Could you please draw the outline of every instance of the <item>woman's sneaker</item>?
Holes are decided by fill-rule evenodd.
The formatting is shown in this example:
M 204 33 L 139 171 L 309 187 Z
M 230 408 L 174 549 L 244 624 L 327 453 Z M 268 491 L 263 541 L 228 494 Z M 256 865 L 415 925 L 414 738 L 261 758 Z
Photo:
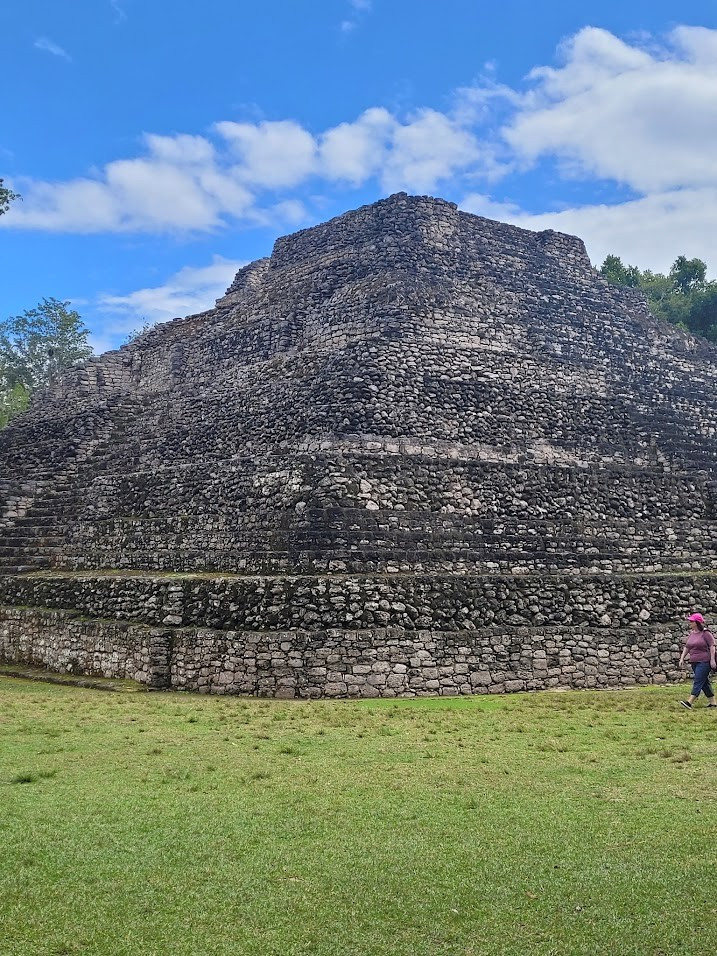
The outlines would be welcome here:
M 685 700 L 681 700 L 680 703 L 684 708 L 688 709 L 692 709 L 692 705 L 689 701 Z

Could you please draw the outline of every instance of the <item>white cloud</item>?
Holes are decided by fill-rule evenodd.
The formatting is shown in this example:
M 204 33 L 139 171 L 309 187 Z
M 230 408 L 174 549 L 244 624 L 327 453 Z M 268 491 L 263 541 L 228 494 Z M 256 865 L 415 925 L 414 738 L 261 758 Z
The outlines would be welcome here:
M 121 214 L 117 199 L 104 183 L 88 179 L 79 179 L 56 183 L 37 181 L 24 182 L 18 178 L 15 187 L 23 194 L 23 202 L 15 204 L 0 222 L 0 227 L 17 225 L 25 228 L 64 232 L 117 232 Z
M 312 135 L 294 121 L 267 121 L 256 124 L 225 121 L 216 124 L 216 130 L 230 144 L 240 161 L 240 175 L 249 184 L 268 187 L 294 186 L 305 179 L 314 171 L 316 163 L 316 143 Z
M 550 229 L 583 237 L 592 262 L 598 268 L 609 253 L 620 255 L 624 262 L 657 271 L 667 272 L 679 254 L 701 258 L 715 269 L 717 265 L 717 186 L 704 188 L 663 192 L 622 203 L 590 205 L 537 214 L 526 213 L 513 203 L 497 203 L 480 194 L 469 194 L 459 204 L 462 209 L 480 215 L 505 221 L 532 230 Z
M 48 231 L 91 233 L 96 232 L 153 232 L 209 230 L 220 225 L 225 215 L 255 219 L 254 196 L 242 179 L 239 168 L 217 158 L 212 143 L 200 136 L 179 135 L 175 137 L 146 135 L 147 155 L 139 158 L 111 161 L 94 179 L 86 177 L 55 183 L 17 178 L 16 187 L 24 198 L 0 222 L 0 226 L 32 228 Z
M 106 174 L 108 187 L 119 201 L 123 215 L 129 223 L 161 221 L 168 228 L 208 228 L 217 223 L 215 208 L 206 192 L 189 172 L 169 163 L 140 159 L 115 161 L 107 166 Z
M 42 229 L 48 231 L 90 233 L 97 232 L 154 231 L 159 223 L 162 230 L 210 228 L 219 221 L 209 195 L 199 187 L 196 178 L 169 164 L 141 159 L 116 161 L 106 166 L 104 180 L 78 179 L 60 183 L 30 182 L 27 187 L 19 183 L 24 202 L 3 225 Z
M 172 136 L 149 134 L 145 134 L 144 139 L 150 153 L 159 160 L 186 166 L 211 164 L 215 159 L 215 150 L 213 144 L 204 137 L 196 135 L 180 134 Z
M 384 108 L 371 108 L 349 123 L 342 123 L 315 136 L 295 121 L 219 122 L 213 128 L 216 139 L 195 135 L 144 135 L 145 155 L 111 161 L 93 175 L 55 183 L 18 177 L 15 185 L 24 199 L 0 219 L 0 228 L 20 227 L 63 232 L 183 232 L 216 229 L 231 219 L 257 224 L 284 222 L 293 225 L 307 218 L 301 199 L 295 195 L 273 195 L 279 190 L 291 190 L 313 179 L 360 186 L 375 177 L 385 189 L 433 190 L 443 180 L 469 168 L 482 155 L 476 138 L 455 119 L 433 110 L 423 110 L 403 121 Z
M 405 188 L 418 191 L 431 190 L 441 181 L 478 162 L 481 154 L 477 139 L 472 134 L 455 123 L 451 118 L 433 110 L 423 110 L 411 122 L 396 127 L 393 134 L 392 146 L 386 158 L 381 174 L 381 182 L 386 190 Z
M 603 81 L 649 67 L 652 62 L 650 55 L 638 48 L 632 47 L 604 29 L 586 27 L 560 45 L 559 54 L 565 63 L 561 68 L 537 67 L 530 72 L 529 78 L 539 81 L 542 94 L 547 97 L 559 98 L 594 90 Z
M 122 295 L 102 295 L 98 301 L 97 306 L 107 317 L 102 333 L 93 343 L 94 349 L 111 347 L 119 337 L 141 328 L 144 324 L 166 321 L 176 317 L 197 313 L 212 307 L 217 299 L 223 295 L 239 269 L 247 263 L 215 256 L 211 264 L 203 267 L 185 267 L 173 275 L 161 286 L 144 288 Z
M 283 223 L 295 227 L 306 221 L 308 217 L 308 212 L 303 202 L 295 199 L 287 199 L 279 202 L 273 205 L 268 211 L 267 222 L 273 221 Z
M 717 30 L 702 27 L 686 26 L 678 26 L 672 32 L 671 37 L 675 47 L 682 50 L 693 63 L 704 64 L 714 69 L 717 62 Z
M 71 62 L 72 58 L 66 50 L 47 37 L 40 37 L 35 40 L 34 45 L 35 48 L 49 53 L 55 56 L 66 59 L 66 60 Z
M 650 52 L 624 42 L 602 29 L 584 28 L 563 47 L 564 64 L 558 68 L 544 67 L 533 70 L 530 76 L 535 85 L 504 134 L 517 156 L 530 164 L 544 155 L 565 161 L 573 175 L 611 179 L 644 193 L 681 187 L 696 187 L 717 183 L 717 94 L 717 31 L 683 27 L 671 32 L 668 46 Z
M 528 214 L 513 204 L 494 203 L 483 194 L 470 193 L 461 204 L 467 210 L 508 220 L 530 229 L 552 228 L 583 236 L 594 264 L 599 264 L 610 251 L 641 267 L 666 271 L 679 253 L 702 258 L 717 268 L 717 95 L 717 30 L 681 26 L 673 30 L 662 45 L 648 37 L 628 43 L 601 29 L 586 27 L 561 46 L 559 67 L 538 67 L 529 74 L 529 89 L 521 94 L 513 90 L 513 114 L 502 130 L 515 164 L 526 169 L 541 159 L 555 160 L 562 176 L 607 180 L 630 187 L 636 196 L 627 202 L 599 204 Z
M 342 123 L 326 131 L 321 139 L 320 154 L 322 172 L 331 180 L 343 180 L 353 185 L 360 185 L 381 169 L 385 162 L 391 138 L 398 124 L 397 120 L 384 108 L 373 108 L 366 111 L 353 123 Z
M 215 221 L 219 221 L 219 217 L 227 215 L 235 218 L 258 221 L 260 217 L 258 211 L 254 207 L 254 196 L 245 185 L 238 181 L 234 170 L 230 169 L 223 171 L 215 167 L 207 167 L 198 171 L 196 179 L 199 188 L 204 191 L 215 212 Z M 188 228 L 201 228 L 196 223 Z
M 469 193 L 459 204 L 463 210 L 485 218 L 510 222 L 518 224 L 515 220 L 529 216 L 516 203 L 496 201 L 486 194 L 478 193 Z

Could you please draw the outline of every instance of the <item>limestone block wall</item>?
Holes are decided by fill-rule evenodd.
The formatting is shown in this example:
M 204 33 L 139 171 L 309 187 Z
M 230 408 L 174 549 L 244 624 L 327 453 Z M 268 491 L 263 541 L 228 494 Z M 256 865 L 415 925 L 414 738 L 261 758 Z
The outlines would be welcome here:
M 157 667 L 156 642 L 152 629 L 139 627 L 123 622 L 89 620 L 74 613 L 13 607 L 0 609 L 0 661 L 7 663 L 24 663 L 63 673 L 88 674 L 118 678 L 128 678 L 152 686 L 159 683 L 157 678 L 162 669 Z
M 220 640 L 210 631 L 180 631 L 173 647 L 171 677 L 172 687 L 208 693 L 237 693 L 279 697 L 382 697 L 497 693 L 558 688 L 603 688 L 668 682 L 679 678 L 676 662 L 679 653 L 673 632 L 648 628 L 634 635 L 632 643 L 583 630 L 558 629 L 543 633 L 528 632 L 517 628 L 502 633 L 493 631 L 447 632 L 391 630 L 298 632 L 268 634 L 228 633 Z
M 615 464 L 595 470 L 575 465 L 489 461 L 426 454 L 426 446 L 404 447 L 391 454 L 355 453 L 295 453 L 271 459 L 235 459 L 216 466 L 209 475 L 204 464 L 97 478 L 79 505 L 74 527 L 55 566 L 70 568 L 128 568 L 188 571 L 318 571 L 437 570 L 535 571 L 573 567 L 613 571 L 717 566 L 717 526 L 714 491 L 705 475 Z
M 153 626 L 206 626 L 212 629 L 264 631 L 287 630 L 390 628 L 473 631 L 482 627 L 541 627 L 556 626 L 602 628 L 618 633 L 644 624 L 677 627 L 695 607 L 717 616 L 717 576 L 713 574 L 687 575 L 510 575 L 332 575 L 328 576 L 110 575 L 71 574 L 0 577 L 0 605 L 63 609 L 88 617 L 139 622 Z
M 381 697 L 496 693 L 561 688 L 613 688 L 678 680 L 679 628 L 643 625 L 620 632 L 600 630 L 588 626 L 552 627 L 543 631 L 513 626 L 454 631 L 369 628 L 354 631 L 338 629 L 270 631 L 223 631 L 192 627 L 162 629 L 98 619 L 88 622 L 65 612 L 36 609 L 0 608 L 0 661 L 31 663 L 59 671 L 132 678 L 153 687 L 210 693 L 292 698 L 345 697 Z

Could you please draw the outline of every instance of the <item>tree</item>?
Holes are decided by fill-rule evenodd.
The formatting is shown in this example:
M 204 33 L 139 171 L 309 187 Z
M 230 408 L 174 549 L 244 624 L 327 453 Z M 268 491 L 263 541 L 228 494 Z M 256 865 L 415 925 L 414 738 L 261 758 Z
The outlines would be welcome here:
M 613 255 L 608 255 L 603 263 L 599 272 L 612 284 L 634 287 L 639 286 L 640 275 L 640 271 L 637 267 L 624 265 L 620 257 Z
M 45 298 L 36 308 L 10 318 L 0 323 L 0 392 L 6 394 L 20 383 L 29 393 L 51 383 L 62 370 L 88 358 L 93 352 L 87 341 L 89 333 L 77 312 L 68 310 L 69 302 L 62 302 L 54 298 Z
M 706 264 L 701 260 L 696 258 L 688 260 L 684 255 L 680 255 L 675 261 L 671 268 L 669 276 L 675 292 L 686 294 L 703 288 L 705 284 L 706 270 Z
M 608 254 L 599 272 L 612 284 L 639 288 L 645 295 L 651 311 L 656 317 L 667 321 L 674 325 L 717 342 L 717 282 L 706 280 L 707 265 L 699 258 L 688 259 L 685 255 L 678 256 L 667 275 L 624 265 L 618 256 Z
M 708 282 L 692 296 L 691 320 L 694 330 L 703 335 L 709 340 L 717 343 L 717 282 Z
M 0 215 L 6 213 L 10 207 L 10 203 L 20 198 L 19 194 L 15 193 L 7 187 L 4 186 L 4 180 L 0 177 Z

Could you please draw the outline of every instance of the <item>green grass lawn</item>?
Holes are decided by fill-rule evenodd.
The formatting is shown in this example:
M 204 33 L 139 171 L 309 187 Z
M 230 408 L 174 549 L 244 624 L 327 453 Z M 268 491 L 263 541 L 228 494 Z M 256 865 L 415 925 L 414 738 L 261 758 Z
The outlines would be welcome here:
M 0 677 L 0 953 L 24 956 L 135 956 L 411 954 L 648 954 L 652 956 L 708 952 L 717 937 L 717 880 L 712 869 L 717 812 L 713 789 L 717 774 L 717 712 L 679 709 L 679 688 L 421 700 L 306 703 L 166 694 L 110 693 Z

